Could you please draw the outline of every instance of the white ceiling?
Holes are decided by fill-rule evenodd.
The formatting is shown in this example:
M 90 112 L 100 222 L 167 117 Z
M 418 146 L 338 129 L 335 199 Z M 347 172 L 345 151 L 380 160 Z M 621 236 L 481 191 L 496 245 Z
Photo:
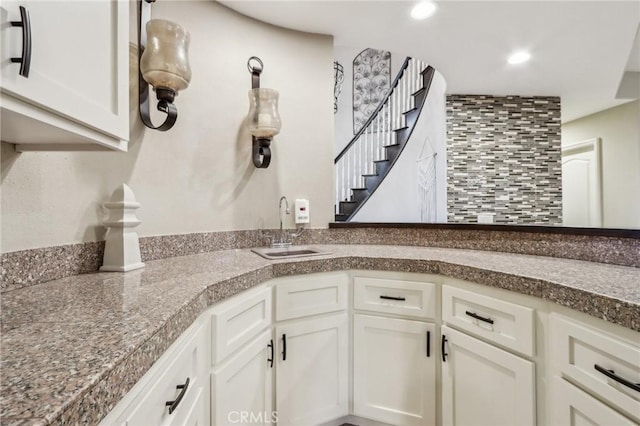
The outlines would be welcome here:
M 431 18 L 421 21 L 410 19 L 409 12 L 416 2 L 400 1 L 325 1 L 221 0 L 220 2 L 248 16 L 283 27 L 310 32 L 334 35 L 335 46 L 370 47 L 408 53 L 427 62 L 441 72 L 447 81 L 447 93 L 458 94 L 523 95 L 562 96 L 562 122 L 569 121 L 629 101 L 614 99 L 627 63 L 635 65 L 638 55 L 630 55 L 640 20 L 640 1 L 440 1 L 437 12 Z M 512 67 L 505 61 L 511 52 L 526 48 L 532 55 L 532 61 Z

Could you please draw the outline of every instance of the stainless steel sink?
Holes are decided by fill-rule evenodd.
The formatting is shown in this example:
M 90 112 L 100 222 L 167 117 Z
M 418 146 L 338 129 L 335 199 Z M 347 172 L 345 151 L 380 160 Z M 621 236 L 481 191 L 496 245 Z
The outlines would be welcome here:
M 330 253 L 313 247 L 303 246 L 293 246 L 286 248 L 260 248 L 252 249 L 253 252 L 264 258 L 271 260 L 306 257 L 330 254 Z

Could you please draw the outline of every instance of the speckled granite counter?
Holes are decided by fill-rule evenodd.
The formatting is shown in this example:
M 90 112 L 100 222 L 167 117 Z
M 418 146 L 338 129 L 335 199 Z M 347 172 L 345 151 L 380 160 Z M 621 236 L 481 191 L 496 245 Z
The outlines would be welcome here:
M 97 423 L 115 405 L 171 344 L 209 305 L 276 276 L 348 269 L 390 270 L 440 274 L 539 297 L 612 322 L 640 331 L 640 269 L 636 268 L 554 258 L 467 250 L 394 246 L 320 246 L 333 254 L 314 258 L 268 261 L 246 250 L 220 251 L 148 262 L 145 269 L 126 273 L 97 273 L 70 277 L 4 293 L 1 302 L 2 349 L 1 372 L 0 420 L 1 424 L 44 424 Z

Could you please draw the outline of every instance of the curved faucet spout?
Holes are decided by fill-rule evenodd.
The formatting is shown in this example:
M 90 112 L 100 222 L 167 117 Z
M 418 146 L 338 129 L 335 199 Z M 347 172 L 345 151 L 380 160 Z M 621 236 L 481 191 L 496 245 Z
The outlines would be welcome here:
M 286 241 L 283 228 L 283 216 L 282 212 L 283 200 L 284 202 L 286 207 L 285 208 L 285 214 L 290 214 L 290 210 L 288 201 L 285 196 L 282 196 L 279 201 L 279 214 L 280 226 L 279 239 L 279 243 L 285 243 Z

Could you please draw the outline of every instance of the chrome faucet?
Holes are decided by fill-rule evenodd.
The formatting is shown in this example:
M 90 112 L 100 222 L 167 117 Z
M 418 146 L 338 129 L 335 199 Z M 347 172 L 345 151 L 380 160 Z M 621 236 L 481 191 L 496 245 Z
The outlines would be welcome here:
M 274 245 L 277 244 L 281 247 L 287 247 L 291 245 L 291 242 L 287 240 L 283 226 L 283 216 L 282 211 L 283 201 L 285 204 L 285 214 L 290 215 L 290 210 L 288 201 L 285 196 L 282 196 L 279 201 L 279 218 L 280 222 L 279 235 L 278 241 L 275 242 Z

